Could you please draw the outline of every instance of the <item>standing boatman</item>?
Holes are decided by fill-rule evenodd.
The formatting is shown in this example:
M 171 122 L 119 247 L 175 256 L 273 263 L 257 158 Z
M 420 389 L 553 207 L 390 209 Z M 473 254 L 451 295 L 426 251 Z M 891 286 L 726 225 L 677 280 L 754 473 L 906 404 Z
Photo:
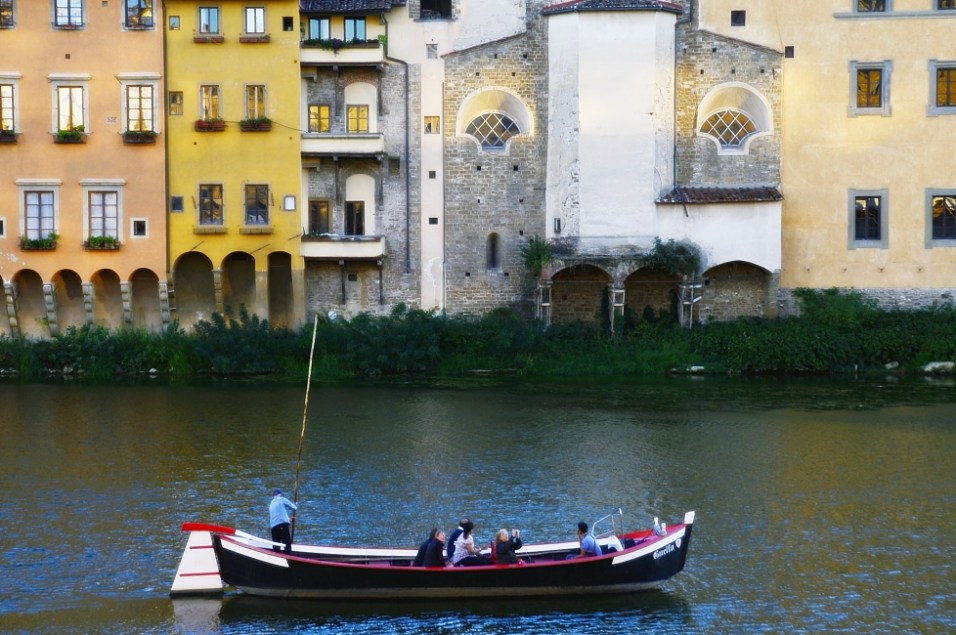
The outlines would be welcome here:
M 276 543 L 281 543 L 285 545 L 284 551 L 291 554 L 291 548 L 292 540 L 290 530 L 290 522 L 289 511 L 295 512 L 298 508 L 297 504 L 284 497 L 281 489 L 277 488 L 273 490 L 273 497 L 269 506 L 270 522 L 272 541 Z M 274 544 L 273 549 L 275 552 L 280 550 L 278 546 Z

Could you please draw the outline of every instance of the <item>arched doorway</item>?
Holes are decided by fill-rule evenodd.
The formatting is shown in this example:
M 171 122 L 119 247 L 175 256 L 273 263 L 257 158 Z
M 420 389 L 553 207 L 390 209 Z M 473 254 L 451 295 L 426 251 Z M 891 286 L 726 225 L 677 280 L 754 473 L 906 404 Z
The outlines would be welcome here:
M 71 270 L 62 270 L 53 275 L 52 281 L 55 289 L 55 301 L 58 331 L 62 333 L 72 326 L 78 328 L 86 323 L 87 319 L 82 281 L 79 274 Z
M 32 270 L 24 270 L 15 274 L 13 282 L 16 289 L 16 314 L 20 334 L 24 337 L 41 338 L 47 338 L 51 335 L 47 322 L 47 316 L 44 298 L 43 282 L 38 273 Z
M 552 275 L 551 306 L 551 322 L 555 324 L 564 324 L 576 322 L 590 323 L 604 327 L 609 323 L 607 292 L 612 279 L 606 272 L 592 265 L 578 264 L 563 269 Z
M 284 252 L 274 252 L 269 255 L 268 264 L 269 321 L 272 326 L 276 327 L 289 328 L 293 327 L 295 322 L 294 313 L 294 296 L 292 278 L 292 263 L 291 254 Z
M 174 288 L 177 319 L 183 328 L 189 329 L 201 320 L 209 320 L 216 309 L 215 285 L 212 264 L 208 257 L 199 252 L 189 252 L 182 255 L 176 264 L 174 276 Z
M 261 313 L 256 301 L 256 284 L 255 257 L 243 252 L 235 252 L 228 255 L 223 262 L 222 283 L 223 307 L 225 312 L 232 315 L 234 319 L 238 319 L 240 312 L 240 307 L 244 306 L 250 315 Z M 260 314 L 259 317 L 267 317 Z
M 676 303 L 677 299 L 677 286 L 680 280 L 679 276 L 662 271 L 648 268 L 640 268 L 625 279 L 625 328 L 641 320 L 677 319 Z
M 715 320 L 720 321 L 731 320 L 741 317 L 767 317 L 770 313 L 770 287 L 772 275 L 761 267 L 742 261 L 732 261 L 712 268 L 704 273 L 700 314 L 702 320 Z
M 94 324 L 113 330 L 119 330 L 123 325 L 123 310 L 121 285 L 119 276 L 113 270 L 99 270 L 91 278 L 93 301 L 93 320 Z
M 130 279 L 130 286 L 132 326 L 138 329 L 154 332 L 159 332 L 163 329 L 159 290 L 159 278 L 155 273 L 147 269 L 139 269 L 134 271 Z

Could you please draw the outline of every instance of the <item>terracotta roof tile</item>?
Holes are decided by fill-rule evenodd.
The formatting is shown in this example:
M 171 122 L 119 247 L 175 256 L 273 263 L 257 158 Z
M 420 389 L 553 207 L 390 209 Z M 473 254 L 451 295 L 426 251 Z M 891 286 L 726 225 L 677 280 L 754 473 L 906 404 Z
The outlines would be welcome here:
M 567 1 L 549 5 L 542 8 L 542 14 L 547 15 L 561 13 L 591 11 L 624 11 L 647 10 L 665 11 L 675 13 L 682 13 L 683 9 L 679 3 L 662 0 L 569 0 Z
M 695 204 L 718 203 L 760 202 L 781 201 L 783 197 L 778 188 L 769 186 L 741 187 L 694 187 L 678 186 L 658 200 L 659 203 L 688 203 Z

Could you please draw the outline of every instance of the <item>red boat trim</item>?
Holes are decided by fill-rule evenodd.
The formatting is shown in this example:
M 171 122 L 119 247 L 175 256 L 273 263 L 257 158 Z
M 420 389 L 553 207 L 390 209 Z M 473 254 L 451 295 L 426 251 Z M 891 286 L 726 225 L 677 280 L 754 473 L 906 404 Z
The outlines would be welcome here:
M 191 522 L 184 522 L 182 526 L 182 532 L 204 531 L 229 535 L 234 535 L 237 531 L 233 528 L 214 524 Z

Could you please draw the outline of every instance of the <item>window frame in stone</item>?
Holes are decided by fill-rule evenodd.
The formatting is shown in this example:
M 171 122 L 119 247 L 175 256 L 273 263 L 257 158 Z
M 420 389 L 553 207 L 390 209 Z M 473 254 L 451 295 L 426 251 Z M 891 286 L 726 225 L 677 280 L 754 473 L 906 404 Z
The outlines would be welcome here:
M 956 61 L 949 61 L 929 60 L 930 90 L 928 115 L 932 116 L 952 114 L 956 114 Z M 941 79 L 944 74 L 946 78 L 947 92 L 945 103 L 940 104 L 940 91 Z
M 926 193 L 926 239 L 925 244 L 926 248 L 956 247 L 956 190 L 949 188 L 927 188 Z
M 892 11 L 892 0 L 853 0 L 854 12 L 863 14 L 872 13 L 884 13 Z
M 56 29 L 83 29 L 86 25 L 86 0 L 53 0 L 52 6 L 53 16 L 53 27 Z
M 243 8 L 243 27 L 245 35 L 265 35 L 267 30 L 267 22 L 266 7 L 262 6 L 247 6 Z
M 201 36 L 221 35 L 221 10 L 219 6 L 199 6 L 197 10 L 198 19 L 196 32 Z
M 370 132 L 370 108 L 368 104 L 348 104 L 346 107 L 347 123 L 347 132 L 351 134 L 366 134 Z
M 0 29 L 11 29 L 16 27 L 16 0 L 0 0 Z
M 889 226 L 888 222 L 889 206 L 888 189 L 864 190 L 849 190 L 848 197 L 849 226 L 848 243 L 848 249 L 874 248 L 887 249 L 889 242 Z
M 245 226 L 265 226 L 270 224 L 270 217 L 269 210 L 271 198 L 270 188 L 267 184 L 259 183 L 247 183 L 243 185 L 244 197 L 244 217 L 243 222 Z
M 222 183 L 199 183 L 198 188 L 199 194 L 197 212 L 197 221 L 200 226 L 223 226 L 225 213 L 224 193 L 224 187 Z
M 323 103 L 321 104 L 309 104 L 307 113 L 308 119 L 307 125 L 309 133 L 329 133 L 331 130 L 331 105 Z
M 890 101 L 891 95 L 892 62 L 888 60 L 869 62 L 851 61 L 849 65 L 850 75 L 850 99 L 848 109 L 848 116 L 852 117 L 869 115 L 888 116 L 892 115 L 892 110 Z M 874 73 L 879 73 L 878 92 L 879 103 L 875 106 L 872 102 Z M 861 104 L 862 91 L 861 78 L 865 76 L 867 84 L 866 96 Z
M 749 153 L 749 147 L 754 140 L 764 136 L 772 135 L 774 130 L 773 115 L 770 103 L 762 94 L 750 85 L 740 82 L 726 82 L 713 87 L 702 99 L 697 109 L 696 119 L 698 123 L 696 131 L 697 136 L 708 139 L 715 144 L 719 155 L 741 155 Z M 739 135 L 740 128 L 725 125 L 728 116 L 735 121 L 746 120 L 746 124 L 742 128 L 747 134 Z M 712 123 L 715 117 L 725 124 L 719 128 Z

